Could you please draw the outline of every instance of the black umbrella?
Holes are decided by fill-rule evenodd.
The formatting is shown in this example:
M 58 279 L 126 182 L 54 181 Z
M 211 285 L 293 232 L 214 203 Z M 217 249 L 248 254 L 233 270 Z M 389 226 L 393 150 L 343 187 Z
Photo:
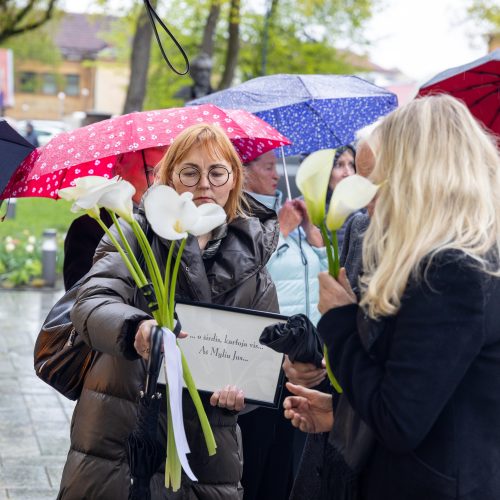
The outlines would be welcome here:
M 151 500 L 150 485 L 151 478 L 158 469 L 165 458 L 165 449 L 157 439 L 157 432 L 160 407 L 162 402 L 161 394 L 155 390 L 163 356 L 161 348 L 162 344 L 162 332 L 160 327 L 154 326 L 151 331 L 151 348 L 148 362 L 145 389 L 140 394 L 137 423 L 127 441 L 127 451 L 130 469 L 131 482 L 128 500 Z
M 0 198 L 12 175 L 21 162 L 35 149 L 34 146 L 21 136 L 6 120 L 0 119 Z
M 316 367 L 321 368 L 323 356 L 322 347 L 316 328 L 310 320 L 303 314 L 289 316 L 287 323 L 277 323 L 269 326 L 264 329 L 260 337 L 260 343 L 269 347 L 278 352 L 287 354 L 291 362 L 313 363 Z

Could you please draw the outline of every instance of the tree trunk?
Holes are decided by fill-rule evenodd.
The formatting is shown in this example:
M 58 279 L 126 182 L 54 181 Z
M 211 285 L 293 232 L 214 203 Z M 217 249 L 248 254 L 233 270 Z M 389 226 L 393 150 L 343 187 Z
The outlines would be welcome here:
M 232 83 L 238 60 L 239 48 L 239 34 L 240 12 L 240 0 L 231 0 L 229 15 L 229 35 L 228 40 L 224 73 L 218 88 L 220 90 L 230 87 Z
M 145 7 L 143 7 L 139 15 L 135 32 L 132 44 L 132 49 L 130 61 L 130 79 L 123 111 L 124 114 L 142 110 L 146 91 L 147 80 L 151 49 L 152 27 Z M 151 0 L 151 5 L 156 9 L 157 0 Z
M 278 3 L 278 0 L 270 0 L 270 4 L 266 11 L 264 22 L 264 27 L 262 37 L 262 49 L 261 72 L 260 71 L 261 76 L 267 75 L 267 59 L 269 43 L 269 33 L 271 29 L 272 25 L 272 21 L 274 17 Z
M 200 53 L 204 53 L 211 57 L 213 56 L 214 44 L 215 32 L 221 8 L 221 0 L 212 0 L 209 13 L 206 22 L 204 29 L 203 36 L 199 51 Z

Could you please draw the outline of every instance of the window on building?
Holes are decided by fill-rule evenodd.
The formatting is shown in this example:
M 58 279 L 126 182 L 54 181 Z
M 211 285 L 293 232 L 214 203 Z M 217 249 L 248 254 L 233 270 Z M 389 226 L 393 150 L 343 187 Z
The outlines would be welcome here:
M 25 93 L 35 93 L 37 89 L 37 74 L 33 72 L 21 72 L 19 75 L 19 91 Z
M 70 75 L 66 75 L 65 90 L 66 95 L 71 96 L 78 96 L 80 93 L 80 76 L 75 74 L 68 74 Z
M 54 74 L 44 73 L 42 76 L 42 93 L 46 95 L 56 95 L 58 90 L 57 87 L 56 75 Z

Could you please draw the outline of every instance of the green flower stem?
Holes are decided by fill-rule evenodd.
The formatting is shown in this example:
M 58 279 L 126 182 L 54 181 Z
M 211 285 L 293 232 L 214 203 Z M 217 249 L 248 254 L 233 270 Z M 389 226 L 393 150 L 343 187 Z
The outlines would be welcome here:
M 102 221 L 100 217 L 97 217 L 88 212 L 88 215 L 94 218 L 105 232 L 108 236 L 116 248 L 123 260 L 132 277 L 138 286 L 142 286 L 146 285 L 146 280 L 142 281 L 140 276 L 137 273 L 125 252 L 116 238 L 106 225 Z
M 172 331 L 174 327 L 173 323 L 174 319 L 175 294 L 177 277 L 182 255 L 186 244 L 187 238 L 184 238 L 181 242 L 176 258 L 172 274 L 170 286 L 169 307 L 169 325 L 167 325 Z
M 332 240 L 330 240 L 325 223 L 323 222 L 320 227 L 321 232 L 325 245 L 327 253 L 329 272 L 332 277 L 337 278 L 339 273 L 339 258 L 337 232 L 332 230 Z M 330 365 L 326 345 L 323 345 L 323 352 L 326 365 L 327 374 L 330 382 L 338 394 L 343 392 L 341 387 L 334 375 Z
M 158 304 L 162 304 L 164 299 L 164 292 L 161 285 L 163 280 L 162 279 L 160 270 L 155 258 L 148 239 L 139 223 L 134 218 L 130 224 L 143 253 L 145 260 L 157 298 Z
M 332 242 L 334 258 L 334 272 L 333 276 L 337 279 L 339 272 L 340 268 L 339 259 L 339 253 L 338 242 L 337 231 L 333 231 L 331 232 L 332 238 Z
M 343 391 L 341 387 L 333 373 L 329 360 L 328 353 L 326 345 L 323 345 L 323 351 L 326 367 L 328 377 L 331 384 L 336 391 L 337 393 L 341 394 Z
M 197 411 L 204 436 L 209 456 L 215 455 L 217 447 L 213 433 L 204 408 L 190 371 L 186 360 L 181 349 L 181 355 L 183 372 L 183 376 L 188 390 Z
M 147 279 L 137 260 L 135 254 L 132 250 L 128 241 L 123 232 L 123 230 L 114 212 L 108 209 L 105 210 L 109 213 L 118 232 L 124 248 L 130 260 L 142 282 L 146 283 Z
M 175 246 L 175 241 L 171 241 L 168 253 L 165 270 L 164 277 L 164 294 L 165 298 L 163 306 L 165 311 L 165 315 L 166 321 L 172 316 L 173 318 L 173 310 L 171 315 L 170 313 L 169 300 L 170 281 L 171 269 L 171 264 L 174 250 Z
M 336 276 L 335 274 L 335 264 L 334 255 L 332 249 L 332 244 L 329 239 L 327 230 L 325 222 L 321 222 L 320 229 L 325 246 L 327 254 L 328 262 L 328 267 L 330 275 L 336 278 L 338 275 L 338 271 Z M 338 255 L 338 250 L 337 253 Z
M 173 426 L 173 422 L 171 414 L 169 393 L 167 388 L 167 458 L 165 468 L 165 485 L 167 488 L 171 486 L 174 493 L 180 489 L 181 481 L 181 464 L 178 455 L 176 446 Z

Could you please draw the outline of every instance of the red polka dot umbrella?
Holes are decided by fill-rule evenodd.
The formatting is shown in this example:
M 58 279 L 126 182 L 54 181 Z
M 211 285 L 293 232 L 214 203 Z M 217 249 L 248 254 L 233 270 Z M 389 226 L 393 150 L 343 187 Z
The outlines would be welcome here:
M 268 124 L 250 113 L 240 110 L 224 110 L 213 105 L 207 105 L 130 113 L 93 124 L 54 137 L 47 145 L 32 152 L 18 168 L 2 193 L 1 198 L 38 197 L 58 198 L 58 189 L 70 186 L 76 178 L 91 175 L 97 175 L 110 178 L 114 176 L 114 169 L 119 155 L 170 145 L 179 133 L 191 125 L 202 123 L 216 124 L 223 128 L 235 147 L 243 161 L 247 162 L 270 150 L 290 144 L 289 140 Z

